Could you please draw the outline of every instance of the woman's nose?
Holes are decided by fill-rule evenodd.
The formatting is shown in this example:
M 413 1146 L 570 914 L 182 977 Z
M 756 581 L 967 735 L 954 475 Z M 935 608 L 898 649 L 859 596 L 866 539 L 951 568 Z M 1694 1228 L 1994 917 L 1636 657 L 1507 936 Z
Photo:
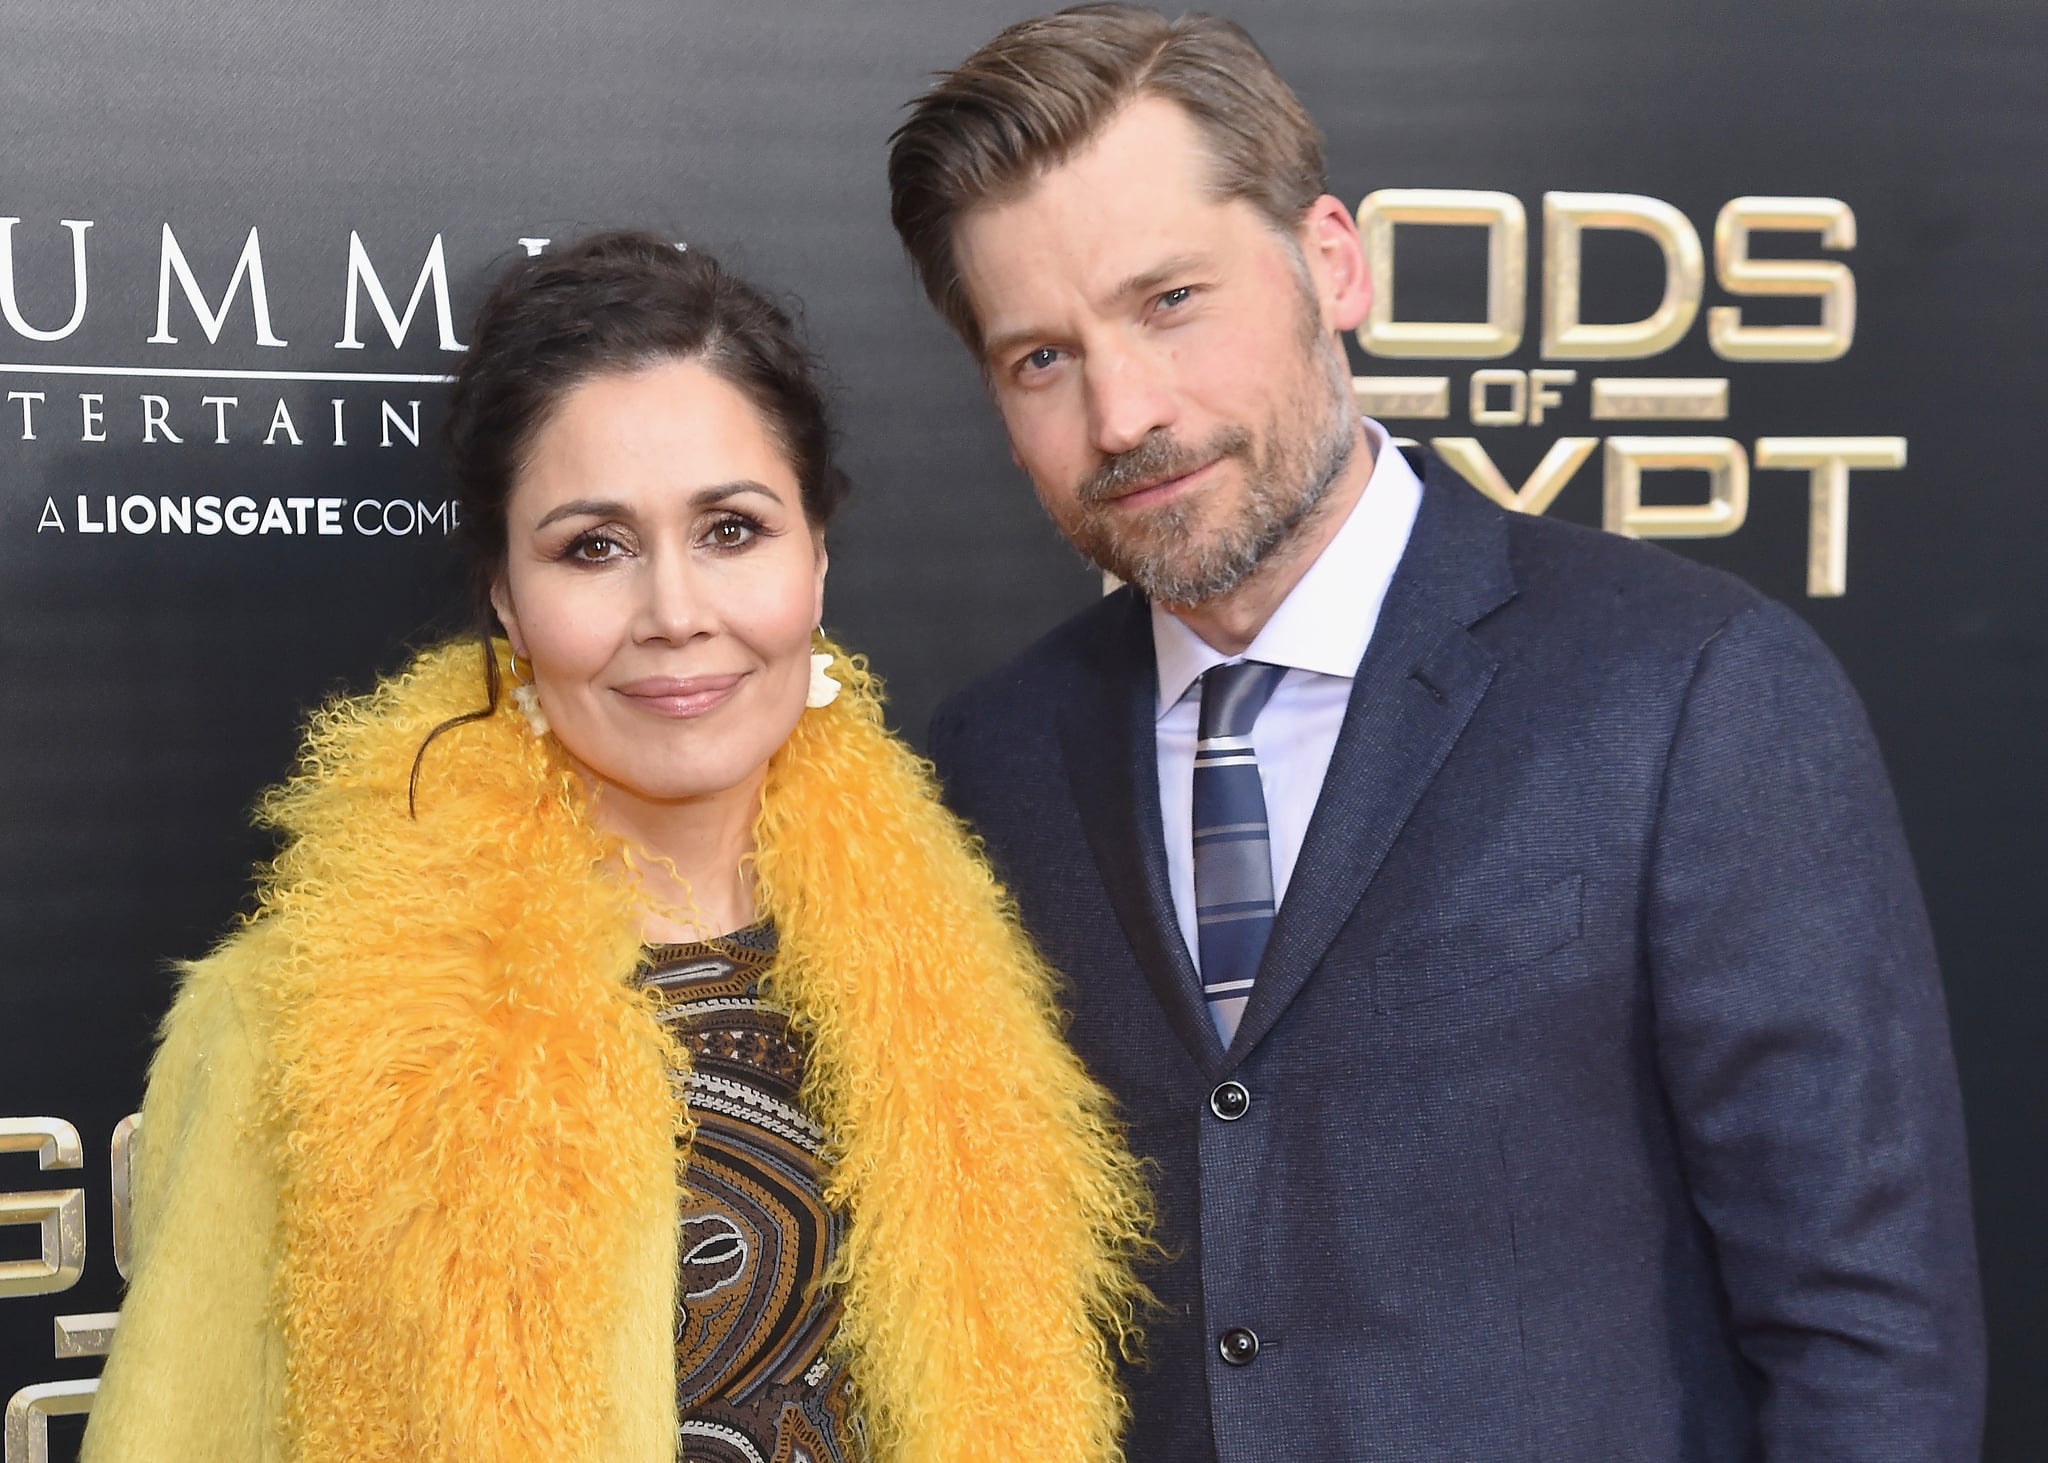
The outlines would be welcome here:
M 639 603 L 636 608 L 635 638 L 643 640 L 667 640 L 678 644 L 705 632 L 713 620 L 712 609 L 686 556 L 658 555 L 645 560 L 638 578 Z

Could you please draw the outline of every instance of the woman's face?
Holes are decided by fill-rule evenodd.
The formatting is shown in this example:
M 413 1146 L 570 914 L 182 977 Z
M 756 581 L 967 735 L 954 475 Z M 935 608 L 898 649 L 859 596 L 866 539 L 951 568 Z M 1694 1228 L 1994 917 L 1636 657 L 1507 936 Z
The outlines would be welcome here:
M 563 746 L 606 786 L 650 803 L 697 799 L 751 784 L 790 734 L 805 707 L 812 629 L 821 617 L 827 555 L 803 514 L 796 475 L 762 416 L 739 390 L 699 363 L 673 360 L 638 371 L 597 377 L 573 389 L 538 433 L 507 501 L 507 558 L 491 597 L 516 652 L 529 661 L 542 708 Z

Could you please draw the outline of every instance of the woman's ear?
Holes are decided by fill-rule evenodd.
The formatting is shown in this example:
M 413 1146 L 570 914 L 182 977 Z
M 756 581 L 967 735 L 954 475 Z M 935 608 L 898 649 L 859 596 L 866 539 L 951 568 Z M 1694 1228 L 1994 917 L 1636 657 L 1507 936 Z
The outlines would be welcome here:
M 813 534 L 815 554 L 815 578 L 813 624 L 822 624 L 825 584 L 828 567 L 828 556 L 823 530 L 814 530 Z
M 512 601 L 505 577 L 501 574 L 493 580 L 489 596 L 490 602 L 505 631 L 515 656 L 524 659 L 529 659 L 524 639 Z

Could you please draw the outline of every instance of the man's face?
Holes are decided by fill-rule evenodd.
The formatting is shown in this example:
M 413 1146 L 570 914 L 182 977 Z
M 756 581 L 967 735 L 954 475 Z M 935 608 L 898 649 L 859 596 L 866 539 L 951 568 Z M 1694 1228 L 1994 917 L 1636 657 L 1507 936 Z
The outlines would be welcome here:
M 955 232 L 963 279 L 984 339 L 984 367 L 1016 455 L 1060 531 L 1089 559 L 1168 605 L 1190 606 L 1231 591 L 1308 519 L 1348 461 L 1358 438 L 1347 367 L 1333 338 L 1332 289 L 1323 269 L 1306 261 L 1300 241 L 1280 234 L 1246 201 L 1217 199 L 1209 180 L 1210 160 L 1195 124 L 1172 102 L 1142 97 L 1119 114 L 1095 141 L 1015 200 L 969 211 Z

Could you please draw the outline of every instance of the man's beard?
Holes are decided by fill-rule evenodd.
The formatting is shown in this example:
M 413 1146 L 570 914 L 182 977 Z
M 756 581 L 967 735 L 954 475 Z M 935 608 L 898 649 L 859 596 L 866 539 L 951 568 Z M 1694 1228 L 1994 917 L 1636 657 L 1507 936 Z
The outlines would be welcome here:
M 1356 450 L 1357 426 L 1347 373 L 1319 372 L 1330 388 L 1321 402 L 1306 403 L 1297 420 L 1283 425 L 1277 412 L 1268 419 L 1261 441 L 1242 425 L 1225 425 L 1199 446 L 1188 446 L 1158 428 L 1132 449 L 1108 460 L 1078 486 L 1076 496 L 1081 511 L 1065 532 L 1077 550 L 1097 566 L 1130 583 L 1156 603 L 1189 607 L 1232 592 L 1293 539 L 1323 504 Z M 1244 475 L 1243 493 L 1233 520 L 1204 536 L 1200 534 L 1201 493 L 1122 519 L 1111 501 L 1137 487 L 1180 476 L 1234 458 Z M 1308 338 L 1321 352 L 1327 348 L 1310 316 Z

